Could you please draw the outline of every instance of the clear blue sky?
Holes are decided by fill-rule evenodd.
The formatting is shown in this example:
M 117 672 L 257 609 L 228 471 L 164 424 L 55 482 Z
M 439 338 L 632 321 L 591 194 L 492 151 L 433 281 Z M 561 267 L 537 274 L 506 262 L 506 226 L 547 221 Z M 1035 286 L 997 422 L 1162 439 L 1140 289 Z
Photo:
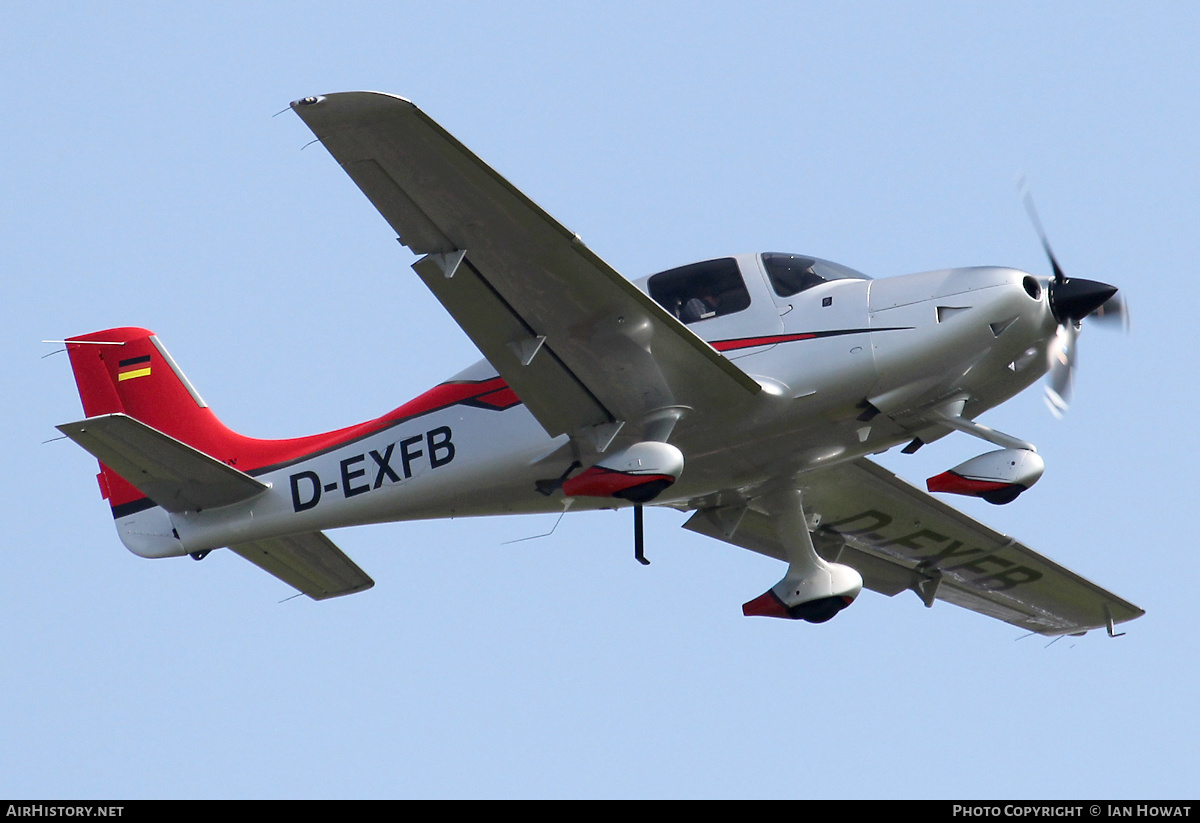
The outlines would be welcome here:
M 1200 169 L 1200 10 L 1192 3 L 680 3 L 7 4 L 0 11 L 0 68 L 4 81 L 0 223 L 7 396 L 3 404 L 6 538 L 0 551 L 0 797 L 346 797 L 383 796 L 1194 797 L 1197 788 L 1196 515 L 1195 357 Z M 1018 174 L 1029 177 L 1057 254 L 1068 273 L 1118 284 L 1135 305 L 1133 334 L 1084 333 L 1075 407 L 1058 423 L 1032 390 L 982 421 L 1037 443 L 1048 464 L 1042 483 L 1012 506 L 963 508 L 1148 610 L 1118 641 L 1097 633 L 1052 644 L 952 606 L 868 594 L 826 626 L 742 618 L 739 606 L 778 580 L 783 566 L 683 531 L 675 512 L 648 512 L 648 569 L 632 561 L 629 514 L 569 516 L 552 538 L 502 545 L 549 529 L 548 519 L 409 523 L 337 531 L 334 539 L 378 581 L 372 592 L 331 602 L 281 601 L 291 590 L 226 551 L 204 560 L 141 561 L 122 548 L 95 485 L 95 461 L 51 428 L 81 415 L 66 359 L 39 341 L 123 324 L 153 328 L 225 423 L 251 436 L 294 436 L 356 422 L 394 407 L 477 359 L 472 346 L 408 268 L 412 260 L 349 180 L 291 112 L 271 117 L 301 95 L 366 88 L 407 95 L 629 277 L 721 254 L 763 250 L 811 252 L 880 277 L 954 265 L 1003 264 L 1048 273 L 1015 189 Z M 910 457 L 887 455 L 885 464 L 916 482 L 978 453 L 978 444 L 957 434 Z

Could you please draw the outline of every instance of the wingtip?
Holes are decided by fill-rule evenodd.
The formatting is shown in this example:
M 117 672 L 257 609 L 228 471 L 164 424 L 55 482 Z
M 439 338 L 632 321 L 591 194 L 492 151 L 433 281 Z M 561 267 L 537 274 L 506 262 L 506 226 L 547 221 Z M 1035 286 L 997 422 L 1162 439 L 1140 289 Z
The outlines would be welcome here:
M 384 92 L 362 90 L 338 92 L 306 96 L 293 101 L 289 104 L 291 108 L 298 111 L 303 108 L 322 107 L 322 104 L 337 103 L 340 107 L 349 104 L 361 106 L 370 105 L 393 105 L 398 103 L 410 106 L 414 105 L 411 100 L 397 95 Z
M 318 104 L 327 98 L 323 95 L 318 95 L 314 96 L 309 96 L 292 101 L 289 105 L 294 109 L 304 106 L 309 106 Z

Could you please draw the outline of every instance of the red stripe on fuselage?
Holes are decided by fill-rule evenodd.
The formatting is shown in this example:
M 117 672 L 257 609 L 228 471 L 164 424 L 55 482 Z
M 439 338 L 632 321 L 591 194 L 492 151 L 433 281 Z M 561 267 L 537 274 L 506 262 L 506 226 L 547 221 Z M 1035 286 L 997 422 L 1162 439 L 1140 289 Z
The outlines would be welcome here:
M 759 336 L 713 341 L 709 341 L 710 345 L 718 351 L 722 352 L 818 338 L 834 337 L 877 332 L 902 330 L 906 327 L 882 327 L 873 329 L 865 328 L 838 329 L 821 331 Z
M 522 403 L 514 391 L 505 384 L 502 388 L 469 398 L 462 402 L 472 405 L 497 410 L 503 410 Z
M 773 335 L 714 341 L 709 344 L 715 349 L 721 352 L 759 346 L 772 345 L 783 342 L 811 339 L 817 337 L 816 333 L 796 333 L 792 334 Z
M 332 432 L 291 440 L 257 441 L 265 444 L 278 446 L 278 451 L 272 455 L 263 455 L 247 467 L 238 464 L 239 469 L 249 472 L 270 470 L 278 466 L 342 446 L 353 441 L 414 418 L 460 404 L 470 403 L 486 396 L 489 400 L 482 405 L 498 407 L 490 398 L 510 389 L 501 377 L 480 381 L 454 381 L 441 384 L 379 418 Z
M 197 444 L 191 444 L 241 471 L 252 474 L 261 474 L 342 446 L 354 441 L 423 415 L 461 404 L 502 411 L 521 402 L 501 377 L 480 381 L 454 381 L 441 384 L 379 418 L 334 431 L 292 439 L 265 440 L 238 436 L 232 443 L 226 442 L 221 454 L 212 453 Z M 145 499 L 145 495 L 116 475 L 119 482 L 109 489 L 109 503 L 115 509 Z

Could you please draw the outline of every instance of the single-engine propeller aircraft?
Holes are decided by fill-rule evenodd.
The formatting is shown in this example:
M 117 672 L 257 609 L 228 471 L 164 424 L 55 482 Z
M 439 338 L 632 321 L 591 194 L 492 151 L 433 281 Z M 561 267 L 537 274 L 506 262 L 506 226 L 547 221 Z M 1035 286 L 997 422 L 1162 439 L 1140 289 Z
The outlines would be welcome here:
M 324 535 L 324 529 L 384 521 L 632 507 L 636 557 L 643 562 L 641 507 L 650 503 L 692 513 L 684 528 L 788 563 L 783 580 L 743 606 L 743 613 L 824 622 L 851 603 L 864 587 L 890 596 L 910 589 L 928 606 L 942 599 L 1044 635 L 1076 634 L 1134 619 L 1144 611 L 897 478 L 866 457 L 902 445 L 907 453 L 957 430 L 997 448 L 929 479 L 928 490 L 1009 503 L 1039 478 L 1044 464 L 1033 445 L 974 421 L 1050 372 L 1049 395 L 1060 412 L 1070 396 L 1076 332 L 1085 317 L 1125 317 L 1113 286 L 1065 277 L 1027 200 L 1054 273 L 1048 280 L 1003 267 L 958 268 L 875 280 L 842 265 L 796 253 L 747 254 L 694 263 L 630 282 L 409 101 L 387 94 L 356 92 L 304 98 L 291 106 L 419 259 L 412 268 L 487 358 L 385 415 L 341 430 L 296 439 L 260 441 L 223 427 L 153 332 L 122 327 L 71 338 L 66 343 L 86 418 L 57 428 L 100 460 L 99 482 L 125 546 L 140 557 L 204 556 L 225 546 L 316 600 L 359 592 L 374 582 Z

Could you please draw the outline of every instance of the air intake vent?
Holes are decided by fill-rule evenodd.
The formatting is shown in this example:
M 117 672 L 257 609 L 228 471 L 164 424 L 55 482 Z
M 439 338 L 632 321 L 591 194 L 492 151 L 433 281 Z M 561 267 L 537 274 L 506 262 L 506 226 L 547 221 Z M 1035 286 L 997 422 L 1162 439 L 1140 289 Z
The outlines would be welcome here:
M 989 326 L 993 334 L 997 338 L 1018 319 L 1016 315 L 1006 320 L 989 324 Z
M 944 322 L 956 315 L 969 310 L 972 307 L 960 307 L 938 306 L 936 311 L 938 323 Z

